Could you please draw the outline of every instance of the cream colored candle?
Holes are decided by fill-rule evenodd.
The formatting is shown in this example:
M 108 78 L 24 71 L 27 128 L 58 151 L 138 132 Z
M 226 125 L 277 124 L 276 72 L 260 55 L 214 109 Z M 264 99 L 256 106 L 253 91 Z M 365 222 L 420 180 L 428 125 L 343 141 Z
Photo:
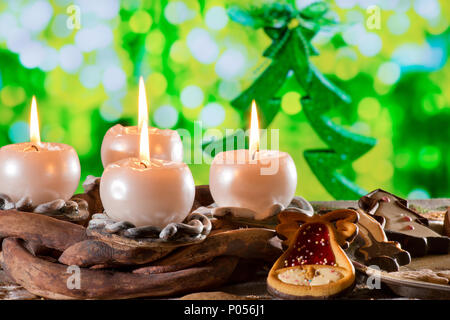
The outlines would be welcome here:
M 139 146 L 141 126 L 144 120 L 148 121 L 148 110 L 139 109 L 139 117 L 138 126 L 131 126 L 125 127 L 119 124 L 112 127 L 107 131 L 104 137 L 101 148 L 101 158 L 105 169 L 109 164 L 125 158 L 139 158 Z M 183 162 L 183 147 L 181 139 L 177 131 L 168 129 L 148 128 L 150 153 L 152 158 L 170 161 L 174 161 Z M 143 86 L 143 80 L 141 76 L 139 83 L 140 91 Z
M 259 132 L 256 111 L 256 106 L 253 102 L 252 111 L 252 121 L 250 135 L 250 149 L 233 150 L 220 153 L 213 160 L 210 170 L 210 188 L 212 196 L 216 204 L 221 207 L 237 207 L 251 209 L 257 214 L 252 218 L 265 218 L 264 213 L 275 204 L 279 204 L 285 207 L 289 205 L 295 194 L 297 183 L 297 174 L 295 165 L 290 155 L 284 152 L 269 150 L 259 150 Z
M 125 127 L 118 124 L 108 130 L 104 137 L 101 148 L 101 157 L 104 168 L 112 163 L 122 159 L 134 157 L 139 157 L 139 130 L 138 126 L 131 126 Z M 163 130 L 156 128 L 149 128 L 150 153 L 152 158 L 170 161 L 183 162 L 183 148 L 181 139 L 177 131 L 167 129 Z
M 80 175 L 80 164 L 78 156 L 75 150 L 69 145 L 58 143 L 48 143 L 40 141 L 36 101 L 33 96 L 31 111 L 30 130 L 30 142 L 7 145 L 0 149 L 0 193 L 6 194 L 15 202 L 26 196 L 30 198 L 34 206 L 57 199 L 68 200 L 76 190 L 79 183 Z
M 149 225 L 163 228 L 171 222 L 182 222 L 188 214 L 193 205 L 195 193 L 195 185 L 191 172 L 185 163 L 150 158 L 149 139 L 147 121 L 145 117 L 141 126 L 139 150 L 139 158 L 129 158 L 120 160 L 107 166 L 101 178 L 100 187 L 100 196 L 107 215 L 114 220 L 121 221 L 128 221 L 137 226 L 145 226 Z M 142 84 L 139 91 L 139 109 L 146 108 L 145 89 Z

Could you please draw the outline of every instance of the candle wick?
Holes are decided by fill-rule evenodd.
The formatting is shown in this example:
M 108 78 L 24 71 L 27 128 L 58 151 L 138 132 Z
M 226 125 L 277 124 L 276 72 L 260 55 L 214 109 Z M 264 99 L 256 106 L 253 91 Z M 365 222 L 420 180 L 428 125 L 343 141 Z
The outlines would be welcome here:
M 144 167 L 144 168 L 148 168 L 148 163 L 147 165 L 146 161 L 142 160 L 140 161 L 140 165 Z
M 38 145 L 37 147 L 35 144 L 32 144 L 32 145 L 25 149 L 25 151 L 33 151 L 30 149 L 34 149 L 34 151 L 39 151 Z
M 260 150 L 256 149 L 253 153 L 252 156 L 252 160 L 255 160 L 256 153 Z

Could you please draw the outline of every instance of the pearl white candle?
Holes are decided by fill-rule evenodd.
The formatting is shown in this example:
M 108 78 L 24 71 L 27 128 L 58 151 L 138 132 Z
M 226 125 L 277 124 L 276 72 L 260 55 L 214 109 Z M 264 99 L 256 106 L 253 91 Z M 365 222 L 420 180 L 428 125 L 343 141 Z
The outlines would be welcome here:
M 23 197 L 28 197 L 32 200 L 32 205 L 36 206 L 43 203 L 58 199 L 68 200 L 76 190 L 78 186 L 80 177 L 80 164 L 78 156 L 75 150 L 69 145 L 58 143 L 46 143 L 40 141 L 36 101 L 33 96 L 31 112 L 30 129 L 30 142 L 7 145 L 0 149 L 0 192 L 9 196 L 15 203 Z
M 256 105 L 253 101 L 252 110 L 249 150 L 233 150 L 220 153 L 213 160 L 210 170 L 210 190 L 215 203 L 220 207 L 237 207 L 250 209 L 255 212 L 254 218 L 266 218 L 265 214 L 274 205 L 278 204 L 287 207 L 294 197 L 297 184 L 297 174 L 294 162 L 288 153 L 269 150 L 259 150 L 259 130 L 256 109 Z
M 175 162 L 153 159 L 149 163 L 137 158 L 128 158 L 109 165 L 105 170 L 101 178 L 100 187 L 100 196 L 107 215 L 114 220 L 121 221 L 128 221 L 137 226 L 153 225 L 161 228 L 172 222 L 182 222 L 188 214 L 193 205 L 195 193 L 195 184 L 191 173 L 187 165 L 181 162 Z
M 129 158 L 139 158 L 140 133 L 144 122 L 148 123 L 148 109 L 140 107 L 143 102 L 146 106 L 146 101 L 139 101 L 138 126 L 131 126 L 125 127 L 119 124 L 112 127 L 107 131 L 102 142 L 101 151 L 101 157 L 104 169 L 110 164 L 119 160 Z M 177 131 L 168 129 L 149 128 L 148 133 L 148 142 L 152 158 L 171 161 L 183 162 L 183 147 L 181 139 Z M 139 99 L 146 96 L 141 95 L 141 91 L 145 89 L 141 76 L 139 87 L 140 93 Z
M 211 165 L 210 172 L 210 188 L 212 196 L 216 204 L 221 207 L 237 207 L 250 209 L 260 214 L 266 211 L 275 204 L 280 204 L 286 208 L 294 197 L 297 184 L 297 174 L 295 165 L 290 155 L 284 152 L 265 150 L 256 152 L 253 160 L 250 154 L 249 150 L 240 149 L 242 150 L 233 150 L 220 153 L 215 157 Z
M 101 157 L 104 169 L 110 164 L 119 160 L 134 157 L 139 157 L 139 130 L 138 126 L 131 126 L 125 127 L 118 124 L 109 129 L 104 136 L 101 148 Z M 167 129 L 149 128 L 150 153 L 152 158 L 170 161 L 174 161 L 183 162 L 183 147 L 181 139 L 177 131 Z
M 195 193 L 195 186 L 193 177 L 187 165 L 181 162 L 154 159 L 150 159 L 149 139 L 147 117 L 143 116 L 140 125 L 141 130 L 140 135 L 139 148 L 136 148 L 140 158 L 129 158 L 120 160 L 107 166 L 101 178 L 100 187 L 100 196 L 107 215 L 114 220 L 121 221 L 128 221 L 137 226 L 154 226 L 162 228 L 172 222 L 182 222 L 188 214 L 193 205 Z M 140 79 L 139 106 L 140 110 L 147 109 L 143 80 Z

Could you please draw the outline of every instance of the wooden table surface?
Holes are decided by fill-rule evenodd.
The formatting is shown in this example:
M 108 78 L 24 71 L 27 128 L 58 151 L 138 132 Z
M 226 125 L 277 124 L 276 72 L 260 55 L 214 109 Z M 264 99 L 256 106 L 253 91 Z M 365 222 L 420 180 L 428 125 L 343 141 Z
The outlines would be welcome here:
M 267 293 L 266 286 L 266 273 L 260 272 L 253 281 L 228 285 L 214 290 L 210 292 L 202 292 L 194 293 L 181 297 L 173 297 L 176 299 L 200 299 L 211 300 L 244 299 L 266 300 L 273 298 Z M 366 284 L 366 277 L 361 274 L 357 274 L 357 279 L 355 289 L 350 294 L 340 299 L 407 299 L 398 296 L 384 286 L 380 289 L 369 289 Z M 9 279 L 3 270 L 0 269 L 0 300 L 37 300 L 41 298 L 30 293 Z M 450 199 L 445 198 L 440 199 L 410 200 L 409 203 L 424 208 L 433 209 L 445 207 L 450 207 Z M 357 207 L 357 201 L 314 201 L 310 203 L 316 208 L 340 208 Z

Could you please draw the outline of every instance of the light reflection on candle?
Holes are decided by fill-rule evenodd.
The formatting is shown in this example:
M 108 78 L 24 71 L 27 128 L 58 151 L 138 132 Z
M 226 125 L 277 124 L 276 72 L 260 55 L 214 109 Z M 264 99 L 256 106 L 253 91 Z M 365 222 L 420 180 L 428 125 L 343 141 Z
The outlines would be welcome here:
M 111 185 L 111 191 L 115 199 L 119 200 L 123 200 L 126 199 L 127 193 L 127 188 L 122 181 L 118 180 L 115 180 Z
M 255 154 L 259 151 L 259 143 L 260 139 L 259 134 L 259 129 L 258 118 L 255 100 L 252 101 L 251 118 L 250 130 L 249 145 L 249 152 L 253 160 L 255 158 Z
M 33 145 L 38 146 L 39 146 L 41 141 L 40 138 L 39 123 L 38 118 L 37 105 L 35 96 L 33 96 L 32 99 L 30 117 L 30 141 Z

